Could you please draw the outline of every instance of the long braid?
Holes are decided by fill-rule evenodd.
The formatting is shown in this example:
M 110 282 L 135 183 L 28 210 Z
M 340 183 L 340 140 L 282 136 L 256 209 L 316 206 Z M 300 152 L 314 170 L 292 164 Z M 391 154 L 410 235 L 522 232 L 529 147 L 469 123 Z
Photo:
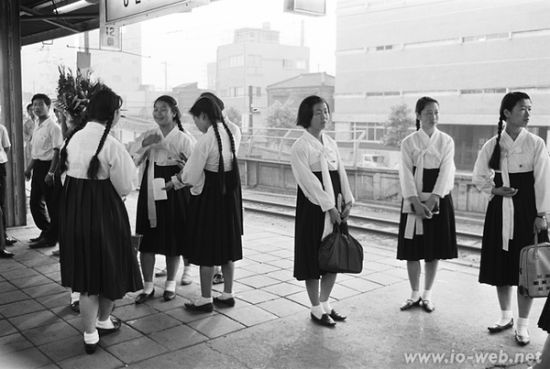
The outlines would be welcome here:
M 220 175 L 221 181 L 220 183 L 222 194 L 225 194 L 225 183 L 224 168 L 224 164 L 222 152 L 222 143 L 220 134 L 216 122 L 212 122 L 212 126 L 214 130 L 218 145 L 219 155 L 219 163 L 218 174 Z
M 489 161 L 489 167 L 494 170 L 499 170 L 500 168 L 500 155 L 501 157 L 500 144 L 501 135 L 503 128 L 503 124 L 504 116 L 500 115 L 498 123 L 498 131 L 495 146 L 493 152 Z
M 109 133 L 112 125 L 113 117 L 111 117 L 106 123 L 104 132 L 102 136 L 95 154 L 90 161 L 88 170 L 87 174 L 89 179 L 97 179 L 97 174 L 99 169 L 100 163 L 98 157 L 98 155 L 102 149 Z
M 178 115 L 177 114 L 174 118 L 174 120 L 177 124 L 178 127 L 180 131 L 185 132 L 184 128 L 183 127 L 180 119 Z
M 420 130 L 420 120 L 418 119 L 416 119 L 416 129 L 417 131 Z
M 83 128 L 83 125 L 80 126 L 72 130 L 67 136 L 64 144 L 60 152 L 60 157 L 58 169 L 59 174 L 61 174 L 68 170 L 67 161 L 68 154 L 67 151 L 67 147 L 69 143 L 69 142 L 76 132 L 77 132 Z
M 236 162 L 236 151 L 234 137 L 228 126 L 225 121 L 225 120 L 222 119 L 222 123 L 230 139 L 231 147 L 231 151 L 233 155 L 233 161 Z

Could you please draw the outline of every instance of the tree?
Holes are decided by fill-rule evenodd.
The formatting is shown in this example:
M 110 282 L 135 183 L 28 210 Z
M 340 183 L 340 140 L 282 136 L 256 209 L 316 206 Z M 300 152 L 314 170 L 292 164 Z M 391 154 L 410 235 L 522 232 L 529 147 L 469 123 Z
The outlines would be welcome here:
M 268 127 L 273 128 L 296 128 L 296 122 L 297 110 L 293 109 L 287 104 L 282 105 L 279 101 L 275 101 L 268 109 L 267 113 L 266 122 Z
M 386 132 L 383 138 L 383 143 L 388 146 L 399 147 L 403 139 L 410 133 L 410 129 L 414 127 L 415 121 L 411 117 L 412 113 L 406 104 L 400 104 L 392 107 L 388 120 L 385 124 Z
M 240 127 L 242 127 L 242 115 L 240 111 L 233 107 L 228 107 L 225 111 L 226 114 L 230 121 Z

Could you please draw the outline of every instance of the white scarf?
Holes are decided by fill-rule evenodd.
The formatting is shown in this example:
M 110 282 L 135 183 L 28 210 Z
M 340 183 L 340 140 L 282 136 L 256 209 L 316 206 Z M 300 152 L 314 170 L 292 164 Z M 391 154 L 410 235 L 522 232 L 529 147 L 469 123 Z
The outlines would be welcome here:
M 415 184 L 420 201 L 423 202 L 429 199 L 431 193 L 422 192 L 423 186 L 424 158 L 426 154 L 432 155 L 438 158 L 441 158 L 441 154 L 433 144 L 441 133 L 435 128 L 430 138 L 424 131 L 418 131 L 417 133 L 422 140 L 422 145 L 426 145 L 425 148 L 415 147 L 412 154 L 418 153 L 415 164 L 416 169 L 414 174 Z M 413 239 L 415 235 L 423 235 L 423 218 L 417 215 L 415 211 L 412 208 L 412 204 L 408 199 L 404 199 L 403 211 L 402 212 L 407 214 L 404 238 L 407 239 Z
M 322 178 L 322 183 L 325 191 L 334 201 L 334 206 L 336 206 L 336 202 L 328 165 L 329 155 L 331 151 L 336 151 L 339 178 L 341 186 L 342 195 L 345 203 L 352 202 L 352 204 L 354 200 L 349 183 L 342 160 L 336 148 L 334 149 L 329 148 L 328 144 L 330 139 L 330 137 L 321 132 L 321 142 L 311 134 L 305 131 L 303 136 L 314 148 L 320 152 L 319 160 L 321 168 Z M 330 218 L 329 211 L 325 212 L 324 226 L 321 240 L 334 231 L 333 230 L 333 224 Z

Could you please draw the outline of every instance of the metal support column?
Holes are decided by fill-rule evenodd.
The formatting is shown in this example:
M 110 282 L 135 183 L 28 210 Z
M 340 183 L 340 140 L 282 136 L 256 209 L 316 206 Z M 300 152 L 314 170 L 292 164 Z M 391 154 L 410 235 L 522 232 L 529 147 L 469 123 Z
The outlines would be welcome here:
M 8 226 L 21 225 L 26 225 L 26 202 L 24 172 L 24 160 L 22 118 L 21 56 L 20 27 L 19 12 L 20 0 L 11 0 L 7 1 L 0 1 L 0 124 L 4 124 L 7 129 L 12 146 L 8 156 L 7 177 L 6 213 Z

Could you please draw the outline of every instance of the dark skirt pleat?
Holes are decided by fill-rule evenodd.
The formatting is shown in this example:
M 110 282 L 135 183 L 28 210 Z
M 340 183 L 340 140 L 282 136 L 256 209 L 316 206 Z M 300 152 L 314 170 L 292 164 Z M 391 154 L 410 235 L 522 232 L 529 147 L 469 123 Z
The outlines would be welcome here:
M 457 250 L 456 231 L 454 209 L 452 198 L 450 194 L 440 199 L 439 208 L 439 214 L 433 215 L 432 219 L 427 219 L 423 220 L 423 235 L 414 235 L 413 239 L 405 239 L 404 235 L 407 218 L 407 214 L 401 213 L 400 220 L 398 237 L 397 260 L 417 261 L 422 259 L 429 261 L 443 259 L 450 259 L 458 257 Z M 439 168 L 434 169 L 424 169 L 423 180 L 423 192 L 431 193 L 435 185 L 439 172 Z M 402 201 L 401 209 L 404 207 Z
M 139 248 L 140 252 L 159 254 L 170 256 L 174 256 L 185 255 L 186 245 L 185 226 L 189 204 L 189 198 L 190 196 L 188 187 L 178 190 L 173 190 L 167 191 L 167 200 L 155 201 L 156 208 L 157 224 L 155 228 L 151 228 L 148 215 L 147 194 L 149 184 L 147 181 L 147 166 L 146 168 L 141 183 L 137 206 L 136 229 L 136 233 L 143 235 Z M 163 178 L 167 182 L 171 180 L 171 177 L 180 171 L 179 166 L 154 166 L 154 178 Z
M 61 195 L 59 216 L 60 224 L 60 257 L 62 286 L 70 287 L 73 291 L 95 295 L 100 295 L 113 300 L 121 298 L 128 292 L 132 292 L 143 288 L 139 267 L 131 243 L 131 234 L 128 216 L 125 206 L 109 179 L 103 180 L 78 179 L 67 176 Z
M 519 259 L 521 248 L 533 244 L 534 237 L 533 232 L 533 226 L 537 213 L 535 198 L 533 171 L 524 173 L 509 173 L 511 187 L 518 189 L 517 193 L 512 199 L 514 207 L 514 239 L 509 241 L 508 251 L 502 250 L 502 196 L 495 196 L 489 201 L 486 213 L 483 234 L 479 278 L 479 282 L 497 286 L 505 286 L 518 285 L 519 277 Z M 496 173 L 494 180 L 496 188 L 502 186 L 502 178 L 500 173 Z M 547 241 L 549 237 L 545 231 L 538 235 L 540 242 Z
M 190 215 L 187 225 L 189 240 L 189 259 L 191 263 L 203 266 L 223 265 L 230 261 L 236 261 L 242 259 L 242 237 L 243 231 L 241 184 L 237 165 L 235 161 L 232 170 L 222 174 L 205 170 L 205 182 L 202 193 L 196 196 L 191 195 L 190 206 Z
M 319 269 L 318 256 L 321 239 L 324 229 L 324 224 L 325 214 L 319 206 L 309 201 L 298 185 L 295 224 L 294 261 L 294 276 L 297 280 L 318 279 L 324 272 Z M 335 197 L 335 203 L 338 196 L 341 192 L 341 186 L 338 171 L 330 171 L 330 175 Z M 318 179 L 322 182 L 322 172 L 313 172 Z

